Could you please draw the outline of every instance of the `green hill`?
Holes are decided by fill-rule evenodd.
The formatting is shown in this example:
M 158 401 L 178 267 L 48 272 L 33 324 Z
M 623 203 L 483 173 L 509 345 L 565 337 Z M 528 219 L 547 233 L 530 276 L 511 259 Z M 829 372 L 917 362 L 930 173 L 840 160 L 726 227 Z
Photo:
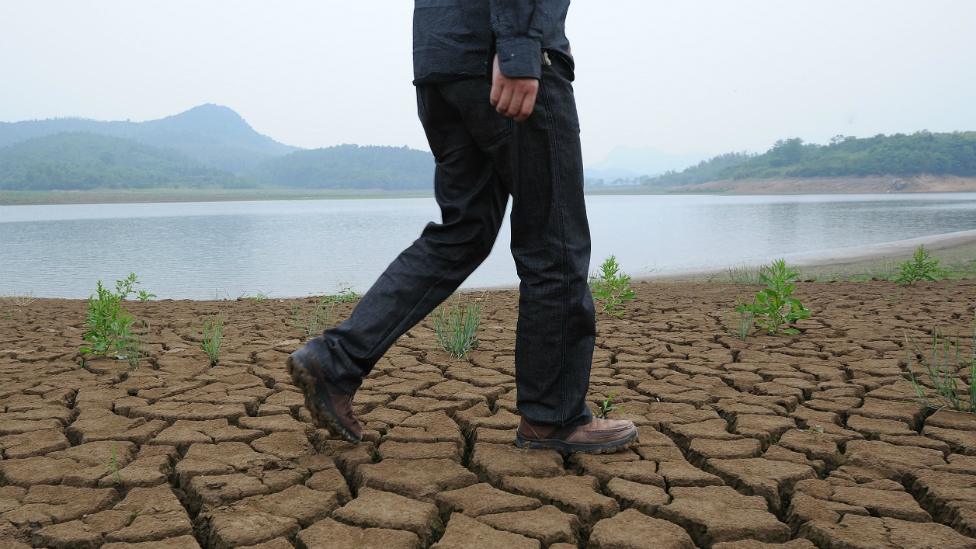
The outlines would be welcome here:
M 216 105 L 203 105 L 176 115 L 146 122 L 100 121 L 72 118 L 6 123 L 0 123 L 0 190 L 77 190 L 101 188 L 139 188 L 190 186 L 235 187 L 256 186 L 333 189 L 407 190 L 428 189 L 432 184 L 433 160 L 430 153 L 407 148 L 347 145 L 313 150 L 303 150 L 285 145 L 257 132 L 232 109 Z
M 314 188 L 343 188 L 399 190 L 428 188 L 432 185 L 433 159 L 431 153 L 402 147 L 342 145 L 333 147 L 311 150 L 297 151 L 285 156 L 267 161 L 249 175 L 252 180 L 262 185 Z
M 402 147 L 391 147 L 344 145 L 322 149 L 300 151 L 266 161 L 253 170 L 237 175 L 204 164 L 179 151 L 150 146 L 130 139 L 76 132 L 35 138 L 0 149 L 0 190 L 50 190 L 135 189 L 185 187 L 278 187 L 323 189 L 404 190 L 429 189 L 432 183 L 433 160 L 430 153 Z
M 146 145 L 127 139 L 82 133 L 63 133 L 28 140 L 0 149 L 0 189 L 15 190 L 80 190 L 100 188 L 143 188 L 189 186 L 238 186 L 243 183 L 231 174 L 203 164 L 179 152 Z
M 713 158 L 679 172 L 669 172 L 661 176 L 641 178 L 645 185 L 664 188 L 723 180 L 817 177 L 856 177 L 878 175 L 903 176 L 932 175 L 976 176 L 976 132 L 935 133 L 920 132 L 913 134 L 878 135 L 870 138 L 836 137 L 827 145 L 808 144 L 799 139 L 780 140 L 765 154 L 732 153 Z
M 218 169 L 238 174 L 252 170 L 263 161 L 287 154 L 298 149 L 278 142 L 257 132 L 237 113 L 228 107 L 206 104 L 172 116 L 144 122 L 114 121 L 100 121 L 76 118 L 0 123 L 0 148 L 31 139 L 65 133 L 85 133 L 131 139 L 143 144 L 179 151 L 191 158 Z

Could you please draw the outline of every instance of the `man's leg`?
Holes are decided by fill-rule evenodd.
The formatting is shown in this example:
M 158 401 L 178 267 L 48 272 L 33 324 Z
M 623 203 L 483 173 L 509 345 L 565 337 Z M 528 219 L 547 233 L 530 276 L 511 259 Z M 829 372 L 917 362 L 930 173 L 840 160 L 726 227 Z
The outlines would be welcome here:
M 325 380 L 295 378 L 308 397 L 317 380 L 319 393 L 328 392 L 327 400 L 339 400 L 342 408 L 348 408 L 350 398 L 376 363 L 397 338 L 431 312 L 436 306 L 449 297 L 489 254 L 496 238 L 509 197 L 503 186 L 499 185 L 491 164 L 465 126 L 457 109 L 445 100 L 435 85 L 418 86 L 418 111 L 437 163 L 434 183 L 435 197 L 441 209 L 442 223 L 428 223 L 419 238 L 393 261 L 361 299 L 348 319 L 314 339 L 293 356 L 289 369 L 296 377 L 296 362 L 314 363 L 322 373 Z M 315 402 L 311 402 L 310 409 L 320 422 L 335 428 L 335 415 L 351 415 L 351 410 L 313 409 Z M 343 434 L 343 423 L 358 426 L 354 419 L 340 420 L 338 430 Z M 354 431 L 349 438 L 359 438 Z
M 522 416 L 533 422 L 560 426 L 587 423 L 592 416 L 585 402 L 595 337 L 594 307 L 587 281 L 590 255 L 590 237 L 584 201 L 579 129 L 568 61 L 557 60 L 565 65 L 545 67 L 534 112 L 524 123 L 512 124 L 508 138 L 487 145 L 497 172 L 513 197 L 511 248 L 521 282 L 515 354 L 518 408 Z M 468 110 L 469 126 L 478 123 L 476 111 Z M 489 105 L 484 105 L 488 116 L 500 117 Z
M 630 421 L 594 420 L 586 401 L 595 335 L 594 307 L 588 284 L 590 240 L 584 200 L 578 121 L 571 83 L 573 70 L 568 59 L 557 59 L 558 65 L 545 67 L 534 112 L 524 123 L 516 124 L 503 118 L 483 101 L 491 83 L 477 79 L 445 89 L 445 96 L 460 107 L 468 126 L 492 160 L 496 172 L 513 197 L 511 248 L 521 282 L 515 357 L 518 408 L 523 420 L 516 439 L 519 446 L 553 448 L 567 452 L 606 452 L 622 448 L 636 437 L 636 429 Z M 508 132 L 495 130 L 501 119 Z M 481 135 L 479 128 L 489 128 L 490 132 Z

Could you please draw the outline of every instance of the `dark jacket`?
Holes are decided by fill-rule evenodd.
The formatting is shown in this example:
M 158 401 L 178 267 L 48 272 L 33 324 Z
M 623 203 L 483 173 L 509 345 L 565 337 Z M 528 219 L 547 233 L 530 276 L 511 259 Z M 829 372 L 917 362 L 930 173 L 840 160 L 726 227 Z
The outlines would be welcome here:
M 541 76 L 542 50 L 554 50 L 569 56 L 569 42 L 565 35 L 565 22 L 570 0 L 415 0 L 413 35 L 414 83 L 418 84 L 489 75 L 493 54 L 498 53 L 501 72 L 510 77 L 528 77 L 537 78 Z

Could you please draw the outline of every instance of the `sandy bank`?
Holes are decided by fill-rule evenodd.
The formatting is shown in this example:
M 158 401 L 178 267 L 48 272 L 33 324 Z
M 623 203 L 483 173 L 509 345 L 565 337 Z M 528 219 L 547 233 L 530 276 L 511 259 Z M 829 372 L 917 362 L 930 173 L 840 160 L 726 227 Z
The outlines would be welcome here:
M 976 276 L 976 229 L 862 246 L 843 248 L 812 252 L 789 254 L 784 257 L 790 265 L 799 267 L 804 278 L 830 279 L 864 276 L 882 276 L 897 272 L 899 263 L 910 258 L 919 245 L 923 245 L 937 257 L 943 266 L 958 271 L 968 270 L 971 276 Z M 635 276 L 635 280 L 678 281 L 716 281 L 732 278 L 737 271 L 757 269 L 760 265 L 748 264 L 738 264 L 719 269 L 700 270 L 656 275 L 652 273 Z

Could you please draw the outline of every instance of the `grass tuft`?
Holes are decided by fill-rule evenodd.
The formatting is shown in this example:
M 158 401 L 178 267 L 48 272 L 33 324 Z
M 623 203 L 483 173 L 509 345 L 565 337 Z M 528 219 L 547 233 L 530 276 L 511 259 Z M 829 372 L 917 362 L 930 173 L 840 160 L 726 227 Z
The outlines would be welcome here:
M 202 339 L 201 340 L 201 347 L 207 355 L 212 367 L 217 365 L 219 361 L 222 339 L 222 335 L 224 323 L 223 317 L 218 315 L 204 322 Z
M 731 266 L 733 267 L 728 267 L 726 271 L 730 282 L 738 284 L 751 285 L 757 285 L 761 284 L 760 277 L 760 269 L 748 267 L 749 266 Z
M 727 316 L 724 326 L 725 331 L 744 341 L 751 335 L 755 324 L 755 314 L 743 306 L 740 302 L 737 305 Z
M 945 337 L 938 329 L 933 333 L 931 345 L 928 355 L 922 352 L 917 342 L 909 342 L 906 334 L 906 347 L 908 351 L 908 377 L 917 398 L 926 408 L 935 409 L 946 408 L 957 411 L 976 413 L 976 319 L 974 319 L 971 339 L 972 349 L 968 357 L 964 356 L 958 338 Z M 917 375 L 914 365 L 917 362 L 925 377 Z
M 328 295 L 323 298 L 323 299 L 332 303 L 348 303 L 357 301 L 361 296 L 348 286 L 342 286 L 336 294 Z
M 7 302 L 17 307 L 22 308 L 26 307 L 34 303 L 36 299 L 32 292 L 26 292 L 28 293 L 5 296 L 0 296 L 0 301 Z
M 123 482 L 120 473 L 120 462 L 117 445 L 113 444 L 111 448 L 111 455 L 109 460 L 106 465 L 106 472 L 112 476 L 113 480 L 117 486 L 121 486 Z
M 462 358 L 478 346 L 477 334 L 481 321 L 482 307 L 480 303 L 462 303 L 459 298 L 452 303 L 441 305 L 433 316 L 434 330 L 438 341 L 442 348 L 454 358 Z
M 335 321 L 335 302 L 331 300 L 326 296 L 317 301 L 313 307 L 305 311 L 297 307 L 293 309 L 291 324 L 294 328 L 300 329 L 305 340 L 315 337 L 323 332 L 327 328 L 333 325 Z

